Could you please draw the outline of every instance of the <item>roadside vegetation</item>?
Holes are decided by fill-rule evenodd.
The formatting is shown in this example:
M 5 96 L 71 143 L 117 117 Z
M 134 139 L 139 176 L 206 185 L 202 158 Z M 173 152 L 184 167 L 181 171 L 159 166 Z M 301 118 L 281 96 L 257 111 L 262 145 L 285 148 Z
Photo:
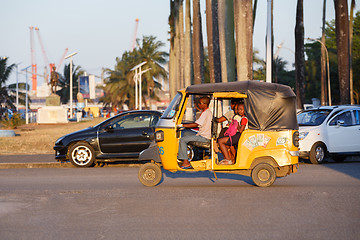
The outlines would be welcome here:
M 93 126 L 105 120 L 104 118 L 95 118 L 91 121 L 77 122 L 70 122 L 66 124 L 52 124 L 40 125 L 34 124 L 22 125 L 14 130 L 17 136 L 13 137 L 0 137 L 0 155 L 11 155 L 40 154 L 54 154 L 53 146 L 58 138 L 66 134 L 89 127 L 89 126 Z

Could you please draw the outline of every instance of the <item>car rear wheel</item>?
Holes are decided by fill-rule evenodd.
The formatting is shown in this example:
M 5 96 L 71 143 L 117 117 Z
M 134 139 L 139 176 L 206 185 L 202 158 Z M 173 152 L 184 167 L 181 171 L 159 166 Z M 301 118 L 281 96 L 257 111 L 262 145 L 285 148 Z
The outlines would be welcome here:
M 69 157 L 72 164 L 77 167 L 89 167 L 93 165 L 95 160 L 93 148 L 88 144 L 86 143 L 80 142 L 75 144 L 70 148 Z
M 324 144 L 320 143 L 316 143 L 312 148 L 310 152 L 310 162 L 313 164 L 319 164 L 323 163 L 325 158 L 326 152 L 326 150 Z
M 140 169 L 138 173 L 138 176 L 139 180 L 143 185 L 148 186 L 150 187 L 155 186 L 161 181 L 162 177 L 162 173 L 161 169 L 157 164 L 151 163 L 145 163 Z
M 265 187 L 270 186 L 275 182 L 276 178 L 276 172 L 274 168 L 269 164 L 265 163 L 259 163 L 261 164 L 256 165 L 252 171 L 251 174 L 252 179 L 255 184 L 260 187 Z

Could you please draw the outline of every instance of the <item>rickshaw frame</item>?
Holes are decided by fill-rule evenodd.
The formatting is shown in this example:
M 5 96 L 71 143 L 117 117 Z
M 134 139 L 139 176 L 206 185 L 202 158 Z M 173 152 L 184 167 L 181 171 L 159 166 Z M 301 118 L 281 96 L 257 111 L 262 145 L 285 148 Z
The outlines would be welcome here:
M 239 174 L 251 177 L 257 186 L 271 186 L 277 177 L 283 177 L 297 171 L 299 150 L 298 145 L 298 126 L 296 116 L 296 96 L 290 87 L 284 85 L 254 81 L 241 81 L 243 82 L 219 83 L 193 85 L 179 91 L 159 121 L 155 133 L 155 142 L 140 154 L 139 160 L 152 160 L 141 167 L 138 175 L 140 182 L 147 186 L 155 186 L 162 180 L 162 172 L 160 166 L 164 169 L 172 172 L 181 171 L 208 171 L 217 172 Z M 186 110 L 187 102 L 192 95 L 210 95 L 213 101 L 213 116 L 218 118 L 218 103 L 224 99 L 238 98 L 244 100 L 245 112 L 249 122 L 249 128 L 242 133 L 237 147 L 236 162 L 232 165 L 220 165 L 219 156 L 214 149 L 217 139 L 216 125 L 213 120 L 212 136 L 210 142 L 210 157 L 191 162 L 192 169 L 182 169 L 177 159 L 178 143 L 181 136 L 180 130 L 175 127 L 182 122 Z

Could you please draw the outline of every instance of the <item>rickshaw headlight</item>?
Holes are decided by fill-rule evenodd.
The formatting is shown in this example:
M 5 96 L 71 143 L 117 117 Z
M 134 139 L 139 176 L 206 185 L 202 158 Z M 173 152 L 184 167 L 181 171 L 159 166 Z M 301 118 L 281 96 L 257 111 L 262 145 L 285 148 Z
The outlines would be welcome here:
M 161 130 L 157 131 L 155 133 L 155 140 L 156 142 L 160 142 L 164 141 L 164 132 Z
M 295 147 L 299 147 L 299 132 L 297 131 L 296 130 L 293 134 L 293 144 Z

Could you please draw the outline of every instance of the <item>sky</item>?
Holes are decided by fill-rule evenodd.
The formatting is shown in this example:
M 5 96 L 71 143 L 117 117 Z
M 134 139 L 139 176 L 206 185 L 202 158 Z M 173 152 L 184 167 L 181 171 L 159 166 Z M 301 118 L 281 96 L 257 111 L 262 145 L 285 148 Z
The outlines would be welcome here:
M 19 70 L 31 66 L 30 35 L 30 25 L 38 28 L 49 63 L 58 63 L 63 55 L 66 48 L 68 48 L 67 54 L 78 52 L 73 58 L 73 63 L 80 66 L 89 74 L 100 76 L 102 67 L 113 69 L 116 63 L 115 59 L 122 56 L 123 52 L 130 50 L 133 42 L 136 22 L 137 17 L 139 21 L 136 38 L 152 35 L 165 44 L 163 51 L 169 51 L 169 33 L 168 18 L 170 10 L 169 0 L 63 0 L 59 1 L 49 0 L 0 0 L 0 57 L 8 57 L 8 64 L 19 64 Z M 293 69 L 295 44 L 294 34 L 297 0 L 274 0 L 274 52 L 278 51 L 276 47 L 283 42 L 283 46 L 279 52 L 279 56 L 288 62 L 287 69 Z M 317 38 L 321 36 L 322 13 L 323 0 L 304 0 L 304 15 L 305 37 Z M 253 39 L 254 49 L 259 51 L 258 57 L 265 59 L 265 45 L 267 0 L 258 0 L 258 6 Z M 40 44 L 36 33 L 34 31 L 34 39 L 35 55 L 38 73 L 42 74 L 45 65 Z M 326 21 L 336 18 L 332 0 L 327 0 Z M 203 29 L 203 33 L 206 37 L 205 14 L 205 0 L 200 0 L 201 6 Z M 9 83 L 16 83 L 16 76 L 15 71 L 10 77 Z M 25 75 L 19 75 L 19 82 L 25 82 Z M 65 59 L 61 68 L 61 74 L 64 64 L 69 64 L 69 59 Z M 38 77 L 38 86 L 43 83 L 43 79 Z M 207 45 L 206 40 L 203 45 Z

